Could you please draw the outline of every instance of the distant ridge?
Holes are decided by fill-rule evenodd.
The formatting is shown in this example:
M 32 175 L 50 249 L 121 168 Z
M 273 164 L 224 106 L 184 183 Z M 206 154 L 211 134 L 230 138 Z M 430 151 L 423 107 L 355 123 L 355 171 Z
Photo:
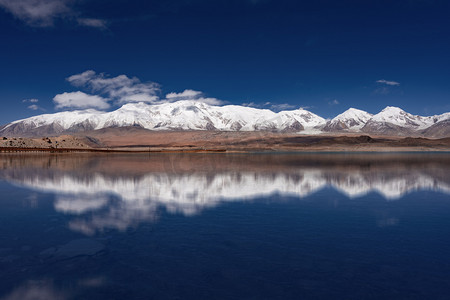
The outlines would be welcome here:
M 267 109 L 260 109 L 237 105 L 215 106 L 192 100 L 185 100 L 176 102 L 153 105 L 142 103 L 126 104 L 113 112 L 106 112 L 91 110 L 68 111 L 51 114 L 45 114 L 15 121 L 0 127 L 0 136 L 45 136 L 76 133 L 107 128 L 135 126 L 150 130 L 167 130 L 248 131 L 299 132 L 314 134 L 319 133 L 349 132 L 403 136 L 448 137 L 450 132 L 450 113 L 432 116 L 418 116 L 410 114 L 399 108 L 388 106 L 379 113 L 374 115 L 358 109 L 351 108 L 328 121 L 312 112 L 302 109 L 283 111 L 276 113 Z

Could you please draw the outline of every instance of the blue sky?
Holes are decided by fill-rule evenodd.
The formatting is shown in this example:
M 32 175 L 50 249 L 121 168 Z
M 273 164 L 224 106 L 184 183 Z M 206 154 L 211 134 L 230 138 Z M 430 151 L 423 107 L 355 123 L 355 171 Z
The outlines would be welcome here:
M 91 107 L 110 111 L 127 102 L 144 101 L 151 103 L 192 98 L 215 104 L 243 104 L 277 110 L 303 107 L 324 117 L 332 117 L 352 106 L 374 113 L 389 105 L 398 106 L 413 114 L 432 115 L 450 111 L 450 2 L 437 0 L 371 1 L 352 1 L 224 0 L 170 0 L 160 1 L 110 0 L 0 0 L 0 102 L 0 123 L 43 113 Z

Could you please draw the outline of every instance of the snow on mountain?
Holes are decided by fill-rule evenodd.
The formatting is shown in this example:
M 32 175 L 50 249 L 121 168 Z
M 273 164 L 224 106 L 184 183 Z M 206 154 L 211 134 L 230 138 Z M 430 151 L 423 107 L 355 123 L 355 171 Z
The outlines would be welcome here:
M 423 117 L 415 115 L 410 114 L 399 108 L 395 107 L 388 106 L 379 113 L 373 116 L 370 121 L 373 122 L 379 122 L 390 123 L 398 126 L 417 129 L 423 129 L 428 127 L 433 124 L 431 117 Z
M 327 123 L 323 130 L 326 131 L 353 131 L 357 132 L 363 127 L 372 116 L 373 115 L 369 113 L 358 109 L 353 108 L 349 108 L 349 109 L 327 122 Z
M 301 109 L 276 113 L 267 109 L 259 109 L 235 105 L 219 106 L 213 106 L 198 101 L 186 100 L 170 103 L 166 103 L 155 105 L 150 105 L 142 103 L 134 103 L 126 104 L 113 112 L 102 112 L 91 110 L 64 112 L 34 116 L 26 119 L 15 121 L 3 127 L 0 131 L 5 135 L 47 132 L 47 134 L 59 134 L 63 132 L 75 132 L 87 130 L 94 130 L 111 127 L 139 126 L 150 130 L 208 130 L 247 131 L 262 130 L 287 131 L 299 131 L 305 128 L 312 128 L 316 126 L 322 126 L 326 123 L 324 119 L 308 111 Z
M 440 121 L 433 125 L 429 127 L 422 132 L 425 136 L 430 137 L 436 138 L 443 137 L 450 137 L 450 118 L 448 118 L 448 119 Z
M 104 112 L 93 110 L 71 111 L 40 115 L 12 122 L 0 128 L 0 134 L 7 136 L 37 136 L 54 135 L 115 127 L 137 126 L 151 130 L 210 130 L 233 131 L 257 131 L 261 130 L 299 132 L 314 134 L 325 132 L 358 132 L 395 135 L 424 135 L 436 137 L 447 136 L 450 113 L 426 117 L 409 114 L 400 108 L 388 106 L 376 115 L 355 108 L 351 108 L 327 122 L 324 118 L 303 109 L 288 111 L 283 111 L 276 113 L 267 109 L 260 109 L 236 105 L 216 106 L 193 100 L 184 100 L 175 102 L 152 105 L 141 103 L 132 103 L 126 104 L 114 111 Z
M 397 133 L 398 135 L 407 134 L 420 133 L 421 130 L 424 130 L 437 123 L 445 120 L 450 119 L 450 113 L 446 113 L 439 115 L 425 117 L 411 114 L 397 107 L 388 106 L 377 114 L 372 117 L 365 125 L 362 129 L 363 132 L 386 134 L 393 134 Z

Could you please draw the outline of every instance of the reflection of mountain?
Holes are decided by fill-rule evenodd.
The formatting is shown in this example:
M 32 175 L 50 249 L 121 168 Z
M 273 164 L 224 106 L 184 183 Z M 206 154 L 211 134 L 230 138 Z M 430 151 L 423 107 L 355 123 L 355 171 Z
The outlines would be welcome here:
M 187 215 L 195 214 L 206 208 L 215 206 L 222 202 L 261 198 L 276 194 L 286 196 L 305 197 L 325 187 L 332 187 L 350 197 L 359 197 L 375 191 L 387 199 L 396 199 L 409 192 L 417 190 L 434 190 L 450 194 L 449 169 L 450 161 L 445 155 L 389 157 L 377 155 L 371 156 L 355 156 L 255 155 L 194 155 L 129 156 L 76 156 L 72 157 L 56 156 L 3 157 L 0 177 L 12 183 L 28 188 L 57 194 L 54 206 L 58 211 L 79 216 L 69 224 L 72 228 L 89 234 L 105 228 L 115 228 L 123 230 L 142 221 L 155 220 L 159 208 L 164 207 L 167 211 Z M 86 219 L 87 211 L 90 216 Z

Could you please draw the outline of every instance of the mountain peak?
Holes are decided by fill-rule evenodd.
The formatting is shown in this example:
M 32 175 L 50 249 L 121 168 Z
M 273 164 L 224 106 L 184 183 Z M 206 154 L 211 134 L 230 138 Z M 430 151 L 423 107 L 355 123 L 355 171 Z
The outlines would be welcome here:
M 349 108 L 343 113 L 348 112 L 364 112 L 365 114 L 365 111 L 355 108 L 351 107 Z
M 372 117 L 366 124 L 362 130 L 369 133 L 373 132 L 391 135 L 417 135 L 417 133 L 433 125 L 438 122 L 446 119 L 446 114 L 438 116 L 426 117 L 411 114 L 406 112 L 400 108 L 391 106 L 388 106 L 380 112 Z
M 340 116 L 345 116 L 362 115 L 368 115 L 372 116 L 373 115 L 365 111 L 351 107 L 342 113 L 335 117 L 336 118 Z
M 353 108 L 349 108 L 344 112 L 338 115 L 334 118 L 328 122 L 324 128 L 325 131 L 359 131 L 366 123 L 372 116 L 372 115 L 362 110 L 357 109 Z
M 402 109 L 398 107 L 392 106 L 387 106 L 379 113 L 385 113 L 398 114 L 403 112 L 404 113 L 406 112 Z

